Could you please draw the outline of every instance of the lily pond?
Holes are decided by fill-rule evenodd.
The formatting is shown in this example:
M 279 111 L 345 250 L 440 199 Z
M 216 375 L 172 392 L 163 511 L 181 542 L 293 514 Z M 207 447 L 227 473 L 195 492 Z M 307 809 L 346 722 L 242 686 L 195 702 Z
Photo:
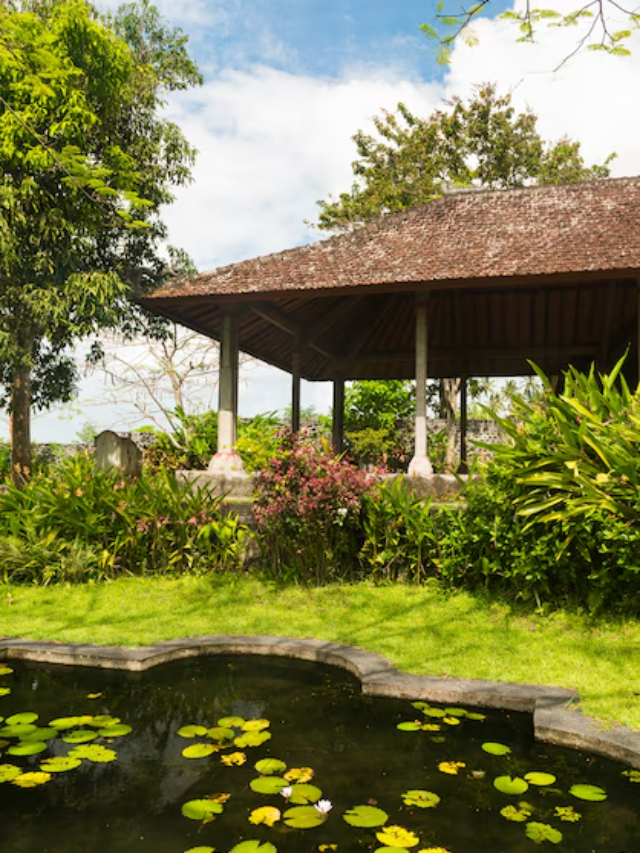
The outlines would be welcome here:
M 213 657 L 178 662 L 138 673 L 0 661 L 0 850 L 23 853 L 313 853 L 325 851 L 387 853 L 519 853 L 544 848 L 579 853 L 640 853 L 640 772 L 611 761 L 534 741 L 530 716 L 361 696 L 358 681 L 340 670 L 317 664 L 269 658 Z

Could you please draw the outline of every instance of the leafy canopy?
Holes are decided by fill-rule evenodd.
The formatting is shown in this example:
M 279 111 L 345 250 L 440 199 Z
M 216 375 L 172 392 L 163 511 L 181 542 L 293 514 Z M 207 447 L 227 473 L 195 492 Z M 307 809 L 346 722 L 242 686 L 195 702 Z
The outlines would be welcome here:
M 124 6 L 111 18 L 101 17 L 86 0 L 27 0 L 0 5 L 0 331 L 0 382 L 5 388 L 0 404 L 9 405 L 15 376 L 24 368 L 32 372 L 32 403 L 40 408 L 71 397 L 76 371 L 67 349 L 75 340 L 103 328 L 119 326 L 132 334 L 143 323 L 144 315 L 127 297 L 158 282 L 165 266 L 158 249 L 166 233 L 158 208 L 172 200 L 171 187 L 187 183 L 195 152 L 175 124 L 158 116 L 166 92 L 202 82 L 186 51 L 184 35 L 165 26 L 154 7 L 145 1 Z
M 420 205 L 433 200 L 453 187 L 482 187 L 500 189 L 536 184 L 568 183 L 608 176 L 611 155 L 604 164 L 587 167 L 582 157 L 579 143 L 565 137 L 553 144 L 544 142 L 537 129 L 537 116 L 530 110 L 518 114 L 512 105 L 510 95 L 498 95 L 494 85 L 484 83 L 467 102 L 457 97 L 426 119 L 415 116 L 402 102 L 395 113 L 385 111 L 373 119 L 376 135 L 366 134 L 360 129 L 354 136 L 358 157 L 351 165 L 355 179 L 350 191 L 320 202 L 320 212 L 317 228 L 331 231 L 346 231 L 362 225 L 377 217 Z

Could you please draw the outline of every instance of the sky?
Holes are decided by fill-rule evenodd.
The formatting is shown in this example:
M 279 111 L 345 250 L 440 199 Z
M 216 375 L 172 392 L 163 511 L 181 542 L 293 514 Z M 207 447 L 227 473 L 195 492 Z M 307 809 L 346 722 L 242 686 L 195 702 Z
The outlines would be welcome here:
M 322 237 L 305 223 L 317 220 L 317 201 L 350 188 L 355 150 L 351 137 L 359 129 L 372 131 L 371 117 L 402 102 L 414 113 L 426 117 L 454 96 L 468 98 L 476 85 L 495 81 L 500 93 L 511 92 L 516 109 L 534 109 L 543 138 L 552 142 L 566 135 L 580 141 L 587 163 L 603 162 L 614 151 L 613 176 L 640 174 L 640 109 L 640 31 L 630 39 L 631 57 L 614 57 L 598 52 L 583 52 L 555 71 L 573 48 L 580 33 L 576 28 L 541 31 L 536 45 L 517 43 L 513 25 L 493 17 L 511 7 L 505 0 L 489 0 L 488 15 L 474 24 L 477 46 L 457 42 L 448 66 L 440 66 L 418 25 L 432 19 L 434 4 L 428 0 L 156 0 L 156 5 L 172 24 L 180 27 L 190 36 L 189 48 L 206 78 L 202 87 L 173 95 L 165 110 L 199 151 L 191 185 L 178 191 L 175 203 L 164 212 L 171 243 L 187 250 L 201 271 L 308 243 Z M 70 441 L 87 421 L 99 428 L 126 428 L 133 422 L 123 397 L 107 403 L 102 379 L 95 375 L 82 380 L 79 399 L 72 405 L 35 418 L 32 431 L 37 441 Z M 240 415 L 283 409 L 290 401 L 290 377 L 254 364 L 241 373 Z M 302 404 L 326 411 L 330 405 L 330 387 L 305 384 Z M 553 7 L 569 11 L 573 4 L 562 0 Z M 115 8 L 116 2 L 101 0 L 102 8 Z

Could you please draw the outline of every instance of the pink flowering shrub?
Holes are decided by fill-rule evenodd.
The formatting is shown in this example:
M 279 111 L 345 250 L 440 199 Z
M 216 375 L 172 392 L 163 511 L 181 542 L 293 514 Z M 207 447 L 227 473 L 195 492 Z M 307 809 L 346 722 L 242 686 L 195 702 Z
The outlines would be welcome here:
M 276 577 L 322 584 L 334 580 L 354 579 L 358 568 L 358 555 L 362 540 L 362 497 L 371 486 L 367 475 L 305 435 L 296 435 L 287 431 L 282 433 L 277 455 L 256 477 L 257 499 L 254 506 L 255 519 L 259 530 L 262 555 L 267 566 Z

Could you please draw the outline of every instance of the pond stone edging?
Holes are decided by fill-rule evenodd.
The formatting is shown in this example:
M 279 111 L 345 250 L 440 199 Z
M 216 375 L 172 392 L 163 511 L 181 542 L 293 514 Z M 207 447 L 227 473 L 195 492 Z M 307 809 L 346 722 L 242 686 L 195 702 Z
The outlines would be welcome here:
M 270 636 L 205 636 L 165 641 L 149 646 L 132 648 L 91 644 L 73 644 L 0 638 L 0 659 L 25 660 L 49 664 L 78 665 L 140 672 L 160 664 L 182 659 L 211 655 L 255 655 L 291 658 L 322 663 L 344 669 L 359 679 L 363 693 L 367 695 L 470 705 L 480 707 L 532 713 L 535 737 L 540 741 L 592 752 L 640 769 L 640 733 L 624 727 L 604 728 L 575 707 L 580 698 L 576 691 L 562 688 L 481 680 L 411 675 L 398 670 L 382 656 L 354 646 L 324 641 Z

